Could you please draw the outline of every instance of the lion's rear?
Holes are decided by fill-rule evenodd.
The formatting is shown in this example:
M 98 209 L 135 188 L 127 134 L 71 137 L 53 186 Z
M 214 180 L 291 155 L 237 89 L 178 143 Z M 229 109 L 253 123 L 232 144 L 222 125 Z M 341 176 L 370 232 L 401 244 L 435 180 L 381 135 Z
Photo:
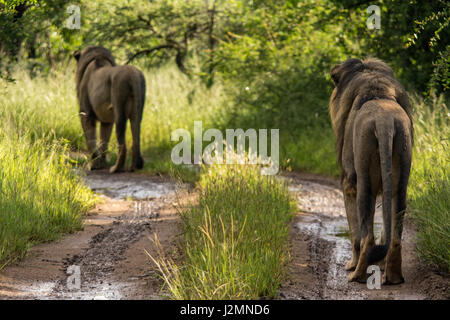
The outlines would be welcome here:
M 336 148 L 338 155 L 338 161 L 342 168 L 342 183 L 352 244 L 352 259 L 346 264 L 346 270 L 356 270 L 348 276 L 349 281 L 365 281 L 368 263 L 372 263 L 386 256 L 386 270 L 384 276 L 384 283 L 401 283 L 403 279 L 401 272 L 401 239 L 403 216 L 406 205 L 406 190 L 411 164 L 412 132 L 411 108 L 406 91 L 395 78 L 392 69 L 382 61 L 375 59 L 362 60 L 350 59 L 332 68 L 331 73 L 335 86 L 330 102 L 330 114 L 336 138 Z M 375 208 L 375 198 L 379 191 L 383 191 L 383 211 L 386 233 L 386 241 L 383 246 L 374 246 L 373 219 Z

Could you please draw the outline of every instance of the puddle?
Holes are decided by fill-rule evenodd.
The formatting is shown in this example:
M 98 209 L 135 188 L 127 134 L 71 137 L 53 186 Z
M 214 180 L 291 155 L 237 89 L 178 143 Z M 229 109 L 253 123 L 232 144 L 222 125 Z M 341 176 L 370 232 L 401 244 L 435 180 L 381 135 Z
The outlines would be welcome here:
M 131 199 L 142 200 L 159 198 L 175 194 L 177 187 L 175 183 L 164 181 L 154 181 L 153 178 L 142 176 L 126 174 L 109 174 L 90 172 L 86 176 L 82 177 L 92 190 L 97 193 L 103 194 L 113 199 Z
M 345 270 L 345 264 L 351 257 L 351 245 L 349 237 L 349 231 L 342 194 L 340 190 L 334 187 L 308 181 L 301 181 L 301 183 L 291 183 L 289 190 L 296 195 L 298 205 L 303 213 L 300 221 L 295 226 L 299 233 L 310 236 L 311 240 L 309 249 L 312 261 L 311 266 L 316 274 L 326 274 L 326 277 L 321 278 L 320 297 L 328 299 L 365 299 L 364 293 L 355 290 L 347 283 L 347 273 Z M 382 230 L 382 215 L 378 205 L 375 217 L 374 229 L 375 237 L 379 240 Z
M 56 290 L 59 284 L 55 282 L 44 282 L 28 286 L 22 286 L 21 291 L 26 295 L 22 298 L 28 299 L 51 300 L 59 299 L 70 300 L 119 300 L 123 298 L 122 292 L 124 288 L 128 287 L 132 284 L 114 282 L 114 283 L 90 283 L 87 287 L 83 288 L 83 287 L 78 290 L 70 290 L 62 291 Z
M 325 214 L 336 217 L 345 217 L 345 207 L 344 207 L 342 194 L 340 190 L 334 187 L 308 181 L 303 181 L 300 183 L 291 183 L 289 187 L 290 192 L 298 194 L 297 200 L 298 204 L 302 211 L 302 212 L 316 214 Z

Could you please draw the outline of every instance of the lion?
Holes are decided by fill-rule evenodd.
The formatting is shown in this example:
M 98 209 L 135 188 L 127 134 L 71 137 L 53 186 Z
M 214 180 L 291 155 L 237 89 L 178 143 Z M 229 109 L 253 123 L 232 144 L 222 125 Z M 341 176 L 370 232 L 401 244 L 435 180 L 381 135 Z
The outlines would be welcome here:
M 365 282 L 367 278 L 367 266 L 379 262 L 384 267 L 383 284 L 398 284 L 404 282 L 401 265 L 401 241 L 404 215 L 406 208 L 407 187 L 411 168 L 413 137 L 413 127 L 411 106 L 406 91 L 395 78 L 392 69 L 383 61 L 373 58 L 369 58 L 363 61 L 353 58 L 333 67 L 330 74 L 335 86 L 330 99 L 330 113 L 332 125 L 336 138 L 336 148 L 339 164 L 342 170 L 341 182 L 350 234 L 352 249 L 352 259 L 346 263 L 346 270 L 351 272 L 348 276 L 349 281 Z M 380 245 L 375 245 L 373 229 L 376 195 L 382 194 L 383 234 Z
M 77 62 L 76 77 L 76 88 L 79 105 L 79 114 L 87 145 L 91 157 L 90 170 L 106 168 L 106 154 L 112 130 L 114 123 L 119 147 L 119 152 L 116 163 L 110 169 L 111 173 L 119 172 L 124 170 L 127 150 L 125 140 L 127 120 L 130 120 L 133 141 L 130 171 L 142 168 L 144 163 L 140 148 L 140 128 L 145 100 L 146 83 L 143 73 L 135 67 L 126 65 L 122 66 L 117 65 L 110 51 L 100 46 L 90 46 L 80 51 L 75 51 L 73 55 Z M 100 143 L 97 150 L 96 133 L 96 121 L 100 121 Z

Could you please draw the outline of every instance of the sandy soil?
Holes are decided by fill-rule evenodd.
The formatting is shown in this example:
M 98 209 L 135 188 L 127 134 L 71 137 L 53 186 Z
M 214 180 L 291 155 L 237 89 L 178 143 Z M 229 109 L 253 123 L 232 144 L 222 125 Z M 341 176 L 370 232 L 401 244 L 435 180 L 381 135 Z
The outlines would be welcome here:
M 9 265 L 0 271 L 0 299 L 166 299 L 168 294 L 159 275 L 158 269 L 147 255 L 158 256 L 159 251 L 153 240 L 157 236 L 165 253 L 177 261 L 180 257 L 179 239 L 181 231 L 181 222 L 177 211 L 196 196 L 187 186 L 179 185 L 165 178 L 127 173 L 111 175 L 106 171 L 95 171 L 87 174 L 86 180 L 93 190 L 102 195 L 104 200 L 84 219 L 84 230 L 65 236 L 60 241 L 35 245 L 24 260 Z M 279 293 L 280 299 L 449 299 L 449 276 L 440 274 L 424 265 L 417 256 L 415 245 L 415 230 L 410 221 L 406 221 L 403 242 L 403 266 L 405 283 L 397 286 L 382 286 L 381 290 L 368 290 L 365 284 L 347 283 L 344 265 L 351 253 L 342 195 L 337 181 L 310 174 L 291 173 L 281 178 L 290 181 L 289 189 L 297 199 L 299 208 L 291 227 L 291 261 L 287 278 Z M 67 273 L 71 266 L 78 266 L 80 271 L 80 288 L 69 289 L 68 282 L 72 275 Z M 381 215 L 377 213 L 375 230 L 378 235 L 381 230 Z

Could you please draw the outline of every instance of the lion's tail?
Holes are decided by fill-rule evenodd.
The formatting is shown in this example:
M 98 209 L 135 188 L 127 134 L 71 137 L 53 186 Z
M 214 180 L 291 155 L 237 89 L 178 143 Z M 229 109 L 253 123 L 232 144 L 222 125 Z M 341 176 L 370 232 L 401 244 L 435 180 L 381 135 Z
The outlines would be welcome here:
M 383 191 L 382 196 L 382 203 L 384 226 L 386 239 L 384 244 L 374 246 L 369 253 L 368 258 L 369 265 L 370 264 L 377 262 L 383 259 L 387 254 L 391 239 L 392 197 L 392 157 L 394 133 L 394 120 L 392 119 L 383 119 L 376 122 L 376 131 L 378 139 L 380 158 L 380 164 L 382 180 L 382 187 Z
M 145 79 L 141 72 L 139 70 L 137 73 L 138 77 L 134 77 L 134 82 L 132 85 L 132 91 L 133 91 L 135 107 L 139 114 L 137 115 L 141 118 L 142 114 L 145 101 L 145 89 L 146 91 Z
M 138 150 L 137 153 L 138 153 L 135 165 L 137 169 L 142 169 L 144 165 L 144 161 L 141 154 L 140 147 L 140 137 L 141 123 L 143 114 L 143 110 L 145 102 L 146 87 L 144 75 L 138 70 L 136 69 L 136 76 L 132 78 L 134 80 L 132 84 L 133 99 L 135 106 L 136 113 L 134 115 L 135 119 L 132 123 L 133 139 L 133 149 L 135 144 Z M 137 152 L 134 149 L 133 152 Z

